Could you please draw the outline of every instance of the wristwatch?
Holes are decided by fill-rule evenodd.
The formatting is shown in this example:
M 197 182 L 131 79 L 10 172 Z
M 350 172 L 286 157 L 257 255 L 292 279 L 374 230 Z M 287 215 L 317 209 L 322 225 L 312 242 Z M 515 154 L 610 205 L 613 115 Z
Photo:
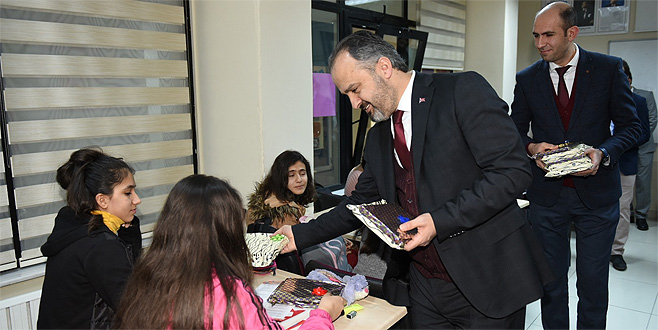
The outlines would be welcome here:
M 605 148 L 601 147 L 602 148 L 598 148 L 603 154 L 603 158 L 601 162 L 604 166 L 608 166 L 610 162 L 610 157 L 608 152 Z

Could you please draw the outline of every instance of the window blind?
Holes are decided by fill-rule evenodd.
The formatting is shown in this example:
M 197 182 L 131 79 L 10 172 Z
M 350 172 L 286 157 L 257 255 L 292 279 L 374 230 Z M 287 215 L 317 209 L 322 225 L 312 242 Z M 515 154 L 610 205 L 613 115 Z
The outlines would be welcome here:
M 3 112 L 6 120 L 8 147 L 4 155 L 10 159 L 13 187 L 17 219 L 9 220 L 6 182 L 1 181 L 0 202 L 0 270 L 29 265 L 45 261 L 39 249 L 51 232 L 57 212 L 64 205 L 65 193 L 55 181 L 55 171 L 77 149 L 88 146 L 99 146 L 110 155 L 124 158 L 136 171 L 137 193 L 142 201 L 137 211 L 144 237 L 149 237 L 168 192 L 178 180 L 195 172 L 194 139 L 187 42 L 184 0 L 65 0 L 2 0 L 0 7 L 0 59 L 4 96 Z M 12 242 L 14 237 L 20 237 L 17 260 Z M 18 223 L 12 232 L 11 220 Z
M 466 24 L 466 0 L 422 0 L 419 7 L 420 12 L 418 30 L 428 32 L 428 37 L 423 64 L 423 68 L 430 69 L 455 70 L 463 70 L 464 66 L 464 55 Z
M 13 268 L 13 264 L 15 264 L 15 252 L 13 247 L 14 243 L 13 244 L 12 225 L 9 210 L 9 202 L 8 197 L 7 182 L 5 178 L 5 166 L 0 164 L 0 271 L 5 270 L 5 265 L 9 265 L 9 268 Z M 5 160 L 3 154 L 0 154 L 0 158 L 3 164 Z M 2 145 L 2 139 L 0 139 L 0 145 Z M 4 151 L 4 146 L 2 146 L 2 150 Z

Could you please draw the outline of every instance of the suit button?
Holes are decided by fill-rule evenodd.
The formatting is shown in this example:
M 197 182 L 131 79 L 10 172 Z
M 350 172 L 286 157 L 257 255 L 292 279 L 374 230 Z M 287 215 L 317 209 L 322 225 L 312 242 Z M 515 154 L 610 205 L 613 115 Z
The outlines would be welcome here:
M 409 199 L 406 201 L 410 204 L 413 203 L 413 199 Z
M 411 184 L 412 180 L 411 179 L 407 179 L 406 182 L 407 184 Z

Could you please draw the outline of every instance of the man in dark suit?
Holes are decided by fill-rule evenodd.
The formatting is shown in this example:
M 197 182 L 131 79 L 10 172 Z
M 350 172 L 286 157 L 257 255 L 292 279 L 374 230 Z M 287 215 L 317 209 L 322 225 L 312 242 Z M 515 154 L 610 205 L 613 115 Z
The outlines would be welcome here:
M 507 106 L 483 78 L 475 73 L 429 75 L 410 71 L 400 56 L 390 44 L 366 31 L 359 31 L 343 39 L 336 47 L 330 58 L 330 72 L 339 91 L 349 97 L 353 107 L 366 111 L 377 124 L 370 129 L 364 153 L 366 165 L 351 196 L 333 210 L 311 222 L 281 229 L 291 240 L 286 250 L 304 247 L 363 226 L 344 205 L 368 203 L 384 199 L 391 203 L 398 203 L 416 218 L 402 224 L 400 230 L 407 231 L 415 228 L 419 231 L 404 245 L 404 251 L 395 250 L 386 272 L 383 285 L 386 299 L 393 304 L 410 306 L 409 312 L 415 328 L 524 328 L 525 305 L 541 297 L 542 286 L 551 276 L 539 244 L 516 201 L 530 182 L 530 168 L 519 137 L 507 112 Z
M 592 161 L 591 169 L 560 178 L 546 178 L 543 163 L 538 159 L 533 167 L 533 182 L 526 192 L 530 203 L 528 218 L 542 241 L 546 255 L 557 280 L 545 287 L 545 293 L 541 303 L 543 327 L 549 329 L 569 329 L 567 273 L 571 255 L 569 237 L 572 223 L 576 233 L 576 256 L 577 286 L 579 298 L 577 328 L 605 329 L 608 298 L 609 255 L 619 216 L 620 178 L 617 160 L 622 153 L 636 143 L 640 134 L 640 127 L 628 82 L 621 66 L 621 59 L 586 51 L 573 42 L 579 31 L 574 8 L 564 2 L 554 2 L 545 7 L 535 17 L 533 32 L 536 47 L 543 59 L 517 74 L 511 115 L 525 144 L 529 156 L 555 149 L 566 141 L 581 142 L 594 147 L 585 151 Z M 611 120 L 615 126 L 615 135 L 611 137 L 610 128 Z
M 620 210 L 619 221 L 614 239 L 610 261 L 612 265 L 616 270 L 623 271 L 627 269 L 627 264 L 623 257 L 624 249 L 625 244 L 628 238 L 630 225 L 630 207 L 633 197 L 636 178 L 638 171 L 638 152 L 639 146 L 645 143 L 649 140 L 650 135 L 649 126 L 649 117 L 646 99 L 638 94 L 633 93 L 633 99 L 636 106 L 636 111 L 642 127 L 642 133 L 637 143 L 621 155 L 619 159 L 620 177 L 622 193 L 619 202 Z M 623 69 L 628 78 L 629 84 L 632 84 L 632 74 L 626 61 L 623 61 Z M 613 136 L 614 134 L 614 125 L 613 127 Z
M 635 202 L 634 206 L 635 224 L 638 229 L 642 231 L 648 230 L 647 216 L 651 205 L 652 198 L 651 193 L 651 189 L 654 153 L 658 144 L 658 140 L 654 138 L 654 132 L 658 123 L 658 112 L 654 95 L 652 91 L 635 88 L 631 81 L 631 88 L 633 92 L 645 98 L 647 103 L 649 122 L 649 141 L 639 146 L 638 151 L 638 166 L 635 184 Z

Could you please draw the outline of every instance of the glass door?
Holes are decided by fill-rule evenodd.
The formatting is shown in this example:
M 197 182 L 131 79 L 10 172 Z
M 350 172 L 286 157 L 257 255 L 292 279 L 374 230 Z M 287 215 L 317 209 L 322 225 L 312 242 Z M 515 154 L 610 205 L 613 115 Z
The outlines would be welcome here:
M 339 125 L 340 113 L 338 109 L 338 95 L 328 70 L 328 58 L 339 39 L 339 19 L 337 13 L 313 9 L 312 14 L 313 79 L 313 140 L 314 180 L 321 186 L 326 187 L 340 183 L 340 170 Z
M 407 19 L 407 10 L 393 10 L 394 14 L 386 14 L 386 8 L 393 9 L 398 1 L 406 5 L 407 1 L 391 0 L 379 2 L 384 12 L 379 12 L 356 7 L 346 2 L 312 1 L 313 90 L 314 107 L 313 112 L 314 178 L 318 186 L 333 190 L 342 188 L 348 173 L 355 166 L 360 163 L 367 130 L 370 126 L 369 117 L 359 109 L 353 109 L 347 97 L 340 95 L 334 85 L 327 67 L 328 58 L 338 41 L 358 30 L 366 29 L 381 36 L 395 47 L 412 69 L 420 71 L 428 33 L 409 29 L 417 24 Z M 402 12 L 402 16 L 397 16 L 398 12 Z

